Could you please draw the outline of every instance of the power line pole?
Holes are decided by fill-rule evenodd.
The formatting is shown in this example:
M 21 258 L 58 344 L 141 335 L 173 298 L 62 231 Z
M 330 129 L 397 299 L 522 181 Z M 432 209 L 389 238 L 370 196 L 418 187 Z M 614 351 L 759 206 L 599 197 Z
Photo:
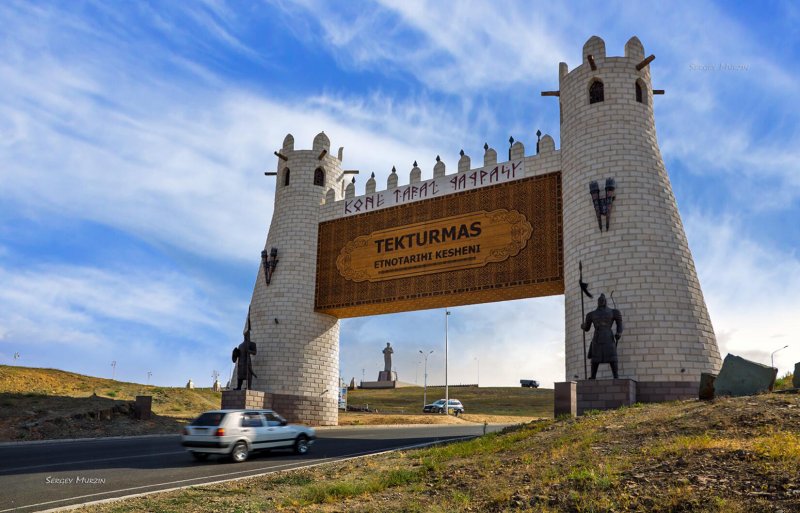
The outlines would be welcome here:
M 115 380 L 115 370 L 117 363 L 116 361 L 112 361 L 111 363 L 112 369 L 112 380 Z

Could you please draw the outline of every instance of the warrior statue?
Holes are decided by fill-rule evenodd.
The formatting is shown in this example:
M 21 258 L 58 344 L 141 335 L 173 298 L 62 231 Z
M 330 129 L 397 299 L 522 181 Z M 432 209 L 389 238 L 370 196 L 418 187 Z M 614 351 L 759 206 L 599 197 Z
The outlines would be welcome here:
M 585 321 L 581 326 L 583 330 L 588 332 L 594 324 L 594 333 L 587 356 L 591 361 L 591 379 L 596 379 L 597 371 L 600 363 L 609 363 L 615 380 L 618 378 L 617 355 L 616 347 L 623 331 L 622 317 L 620 310 L 608 308 L 605 295 L 601 294 L 598 299 L 598 308 L 587 314 Z M 612 324 L 616 324 L 616 333 L 612 332 Z
M 239 346 L 233 349 L 232 356 L 232 361 L 237 364 L 237 379 L 238 381 L 236 390 L 241 390 L 242 383 L 246 380 L 248 390 L 252 389 L 252 379 L 255 375 L 252 368 L 252 360 L 251 356 L 255 355 L 257 351 L 256 343 L 250 340 L 250 314 L 248 311 L 247 324 L 244 334 L 244 340 Z
M 391 361 L 393 352 L 393 348 L 391 346 L 389 342 L 387 342 L 386 348 L 383 349 L 384 359 L 384 372 L 391 372 Z

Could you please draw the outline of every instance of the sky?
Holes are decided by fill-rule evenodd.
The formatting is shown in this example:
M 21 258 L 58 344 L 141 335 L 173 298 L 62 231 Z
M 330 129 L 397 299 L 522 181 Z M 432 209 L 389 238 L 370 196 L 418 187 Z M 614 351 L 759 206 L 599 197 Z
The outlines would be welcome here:
M 141 383 L 210 386 L 216 370 L 224 383 L 231 372 L 230 351 L 240 339 L 273 208 L 275 179 L 262 174 L 276 167 L 274 152 L 291 132 L 299 149 L 310 149 L 314 135 L 324 130 L 333 148 L 344 147 L 344 169 L 358 169 L 357 194 L 372 171 L 381 185 L 395 165 L 404 184 L 415 159 L 428 179 L 438 154 L 453 172 L 461 149 L 479 163 L 486 141 L 502 155 L 510 135 L 535 149 L 536 129 L 553 136 L 559 148 L 558 102 L 539 93 L 558 88 L 558 63 L 579 66 L 583 43 L 594 34 L 605 40 L 608 56 L 622 55 L 625 42 L 635 34 L 656 58 L 651 67 L 654 88 L 667 90 L 654 100 L 658 140 L 670 176 L 722 355 L 731 353 L 769 365 L 772 357 L 782 376 L 800 362 L 800 106 L 800 7 L 794 2 L 570 2 L 282 1 L 6 1 L 0 2 L 0 290 L 0 364 L 47 367 Z M 341 320 L 340 363 L 342 379 L 377 379 L 386 340 L 395 348 L 393 361 L 401 381 L 423 384 L 422 351 L 428 353 L 428 384 L 444 384 L 445 334 L 448 341 L 448 382 L 513 387 L 522 379 L 538 379 L 545 387 L 564 378 L 564 321 L 563 296 L 452 308 L 446 335 L 443 309 Z

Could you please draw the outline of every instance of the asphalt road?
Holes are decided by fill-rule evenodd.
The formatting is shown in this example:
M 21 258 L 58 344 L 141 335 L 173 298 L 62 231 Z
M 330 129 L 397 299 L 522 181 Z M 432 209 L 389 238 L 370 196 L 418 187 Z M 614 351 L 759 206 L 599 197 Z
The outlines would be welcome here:
M 37 443 L 7 444 L 0 446 L 0 513 L 40 511 L 106 499 L 237 478 L 334 461 L 350 457 L 444 440 L 475 436 L 483 433 L 483 426 L 433 426 L 320 429 L 317 433 L 318 439 L 307 455 L 298 456 L 289 451 L 276 450 L 268 454 L 254 455 L 244 463 L 236 464 L 213 458 L 205 462 L 196 462 L 180 445 L 180 436 L 172 436 Z M 490 431 L 498 430 L 502 426 L 489 426 Z

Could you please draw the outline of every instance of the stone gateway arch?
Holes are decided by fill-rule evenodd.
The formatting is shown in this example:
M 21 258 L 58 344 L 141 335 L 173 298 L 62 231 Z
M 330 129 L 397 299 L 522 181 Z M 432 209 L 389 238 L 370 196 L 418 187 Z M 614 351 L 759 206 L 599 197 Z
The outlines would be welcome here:
M 616 306 L 625 313 L 625 337 L 619 351 L 620 374 L 637 382 L 639 402 L 695 397 L 702 372 L 718 372 L 722 361 L 668 176 L 657 144 L 649 58 L 636 36 L 626 43 L 623 56 L 607 57 L 603 40 L 593 36 L 584 45 L 581 65 L 571 71 L 561 62 L 558 90 L 542 94 L 557 97 L 561 114 L 560 150 L 546 134 L 527 155 L 522 142 L 513 143 L 506 159 L 498 163 L 498 153 L 487 145 L 479 168 L 463 151 L 455 172 L 448 173 L 438 156 L 431 178 L 425 179 L 415 161 L 408 183 L 401 185 L 394 169 L 385 189 L 377 190 L 374 176 L 367 181 L 365 193 L 357 196 L 352 172 L 342 169 L 343 148 L 334 153 L 324 132 L 314 138 L 311 149 L 295 149 L 294 137 L 287 135 L 278 155 L 274 210 L 250 307 L 250 336 L 259 348 L 253 359 L 254 390 L 265 392 L 265 403 L 293 420 L 316 425 L 337 425 L 339 376 L 339 318 L 561 294 L 565 294 L 565 380 L 583 379 L 586 359 L 582 338 L 579 263 L 593 291 L 614 292 Z M 605 365 L 597 378 L 611 377 Z

